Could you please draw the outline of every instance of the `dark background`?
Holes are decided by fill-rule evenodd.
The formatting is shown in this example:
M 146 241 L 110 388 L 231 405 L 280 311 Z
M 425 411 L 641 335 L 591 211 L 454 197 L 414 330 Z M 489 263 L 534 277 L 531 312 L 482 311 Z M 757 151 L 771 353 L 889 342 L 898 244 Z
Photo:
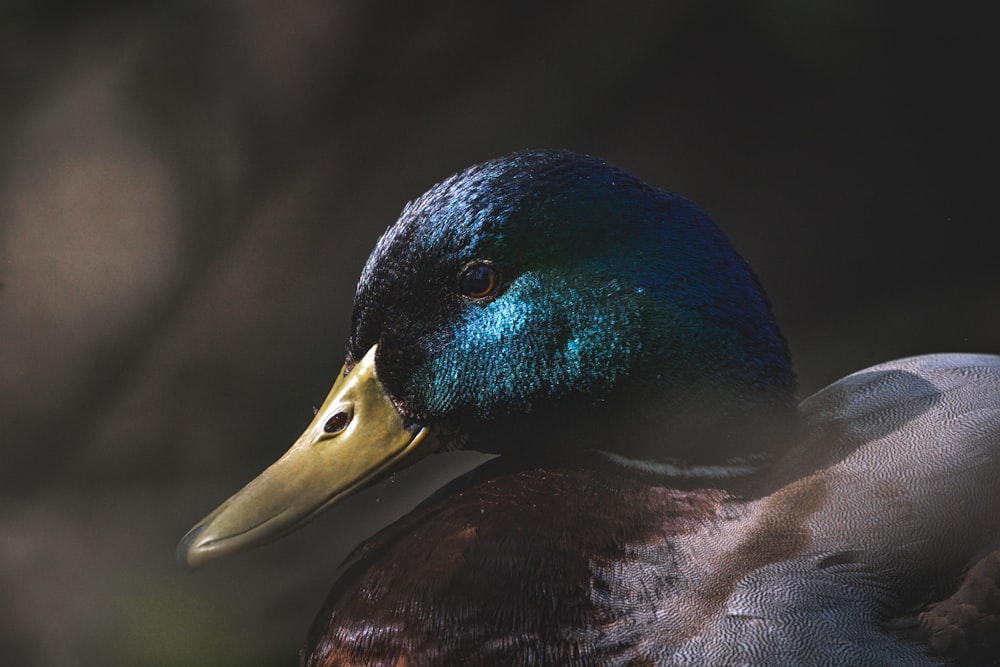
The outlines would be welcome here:
M 432 485 L 433 461 L 344 504 L 295 536 L 192 574 L 175 567 L 172 549 L 186 529 L 285 450 L 320 404 L 341 362 L 356 275 L 378 235 L 411 197 L 466 165 L 525 147 L 563 147 L 602 156 L 649 181 L 699 201 L 731 236 L 767 286 L 797 362 L 803 395 L 849 372 L 888 358 L 933 351 L 1000 351 L 1000 292 L 996 237 L 998 26 L 982 3 L 765 0 L 758 1 L 422 3 L 373 1 L 90 3 L 21 0 L 0 3 L 0 567 L 0 663 L 21 665 L 290 665 L 345 551 Z

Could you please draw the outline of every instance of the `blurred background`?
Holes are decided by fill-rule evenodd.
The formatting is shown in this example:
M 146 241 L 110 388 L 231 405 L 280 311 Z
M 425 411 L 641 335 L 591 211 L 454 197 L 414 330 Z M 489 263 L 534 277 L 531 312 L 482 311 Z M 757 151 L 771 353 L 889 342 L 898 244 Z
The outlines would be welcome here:
M 346 551 L 445 479 L 449 473 L 424 464 L 352 500 L 282 541 L 190 574 L 174 566 L 173 547 L 189 527 L 283 452 L 313 415 L 341 365 L 356 277 L 373 243 L 406 202 L 440 179 L 472 163 L 527 147 L 563 147 L 600 156 L 656 184 L 697 200 L 731 236 L 767 286 L 795 356 L 803 395 L 851 371 L 891 358 L 933 351 L 1000 351 L 1000 274 L 996 241 L 998 27 L 985 2 L 811 0 L 495 3 L 364 0 L 108 2 L 1 0 L 0 18 L 0 660 L 9 665 L 296 665 L 298 649 Z

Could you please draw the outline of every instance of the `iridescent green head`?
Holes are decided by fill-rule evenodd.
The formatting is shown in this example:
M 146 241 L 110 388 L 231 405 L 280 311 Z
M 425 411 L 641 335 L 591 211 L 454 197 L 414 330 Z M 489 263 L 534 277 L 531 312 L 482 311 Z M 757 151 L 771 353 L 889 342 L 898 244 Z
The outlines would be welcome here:
M 480 164 L 442 182 L 405 208 L 399 220 L 383 235 L 363 271 L 357 293 L 348 357 L 348 367 L 376 344 L 378 375 L 405 417 L 419 423 L 446 422 L 474 434 L 470 446 L 509 452 L 490 435 L 503 430 L 505 443 L 517 420 L 580 425 L 584 430 L 599 431 L 611 408 L 641 416 L 653 412 L 662 421 L 697 409 L 703 419 L 790 404 L 794 384 L 787 349 L 759 283 L 722 233 L 698 207 L 677 195 L 653 188 L 601 160 L 562 151 L 532 151 Z

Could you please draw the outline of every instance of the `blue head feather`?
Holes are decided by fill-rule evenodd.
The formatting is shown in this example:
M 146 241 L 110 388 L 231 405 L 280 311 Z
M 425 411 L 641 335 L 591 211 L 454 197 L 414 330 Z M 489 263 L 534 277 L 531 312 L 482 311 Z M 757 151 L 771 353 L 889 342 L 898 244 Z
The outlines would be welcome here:
M 558 415 L 564 422 L 569 413 L 619 403 L 670 416 L 697 410 L 719 416 L 790 405 L 794 384 L 787 349 L 759 283 L 719 229 L 699 207 L 677 195 L 653 188 L 601 160 L 561 151 L 530 151 L 483 163 L 448 178 L 405 207 L 398 222 L 384 233 L 363 272 L 358 289 L 348 361 L 356 360 L 378 342 L 378 374 L 405 413 L 416 420 L 491 423 L 517 415 Z M 504 290 L 492 300 L 476 303 L 457 293 L 457 275 L 468 262 L 487 259 L 503 270 Z

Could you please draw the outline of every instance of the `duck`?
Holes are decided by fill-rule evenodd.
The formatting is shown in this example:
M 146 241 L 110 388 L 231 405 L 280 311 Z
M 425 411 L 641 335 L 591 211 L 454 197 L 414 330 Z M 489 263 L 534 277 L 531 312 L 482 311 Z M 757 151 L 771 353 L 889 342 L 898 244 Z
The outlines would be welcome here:
M 1000 661 L 1000 367 L 1000 356 L 968 353 L 933 354 L 896 360 L 857 371 L 800 402 L 788 347 L 760 282 L 717 225 L 695 204 L 597 158 L 562 150 L 527 150 L 485 162 L 446 178 L 409 204 L 378 241 L 359 278 L 343 369 L 312 422 L 281 459 L 192 528 L 178 546 L 178 561 L 191 568 L 283 536 L 331 506 L 428 455 L 456 449 L 481 451 L 494 457 L 445 485 L 405 515 L 356 547 L 344 563 L 299 655 L 306 666 L 500 664 L 539 665 L 999 665 Z

